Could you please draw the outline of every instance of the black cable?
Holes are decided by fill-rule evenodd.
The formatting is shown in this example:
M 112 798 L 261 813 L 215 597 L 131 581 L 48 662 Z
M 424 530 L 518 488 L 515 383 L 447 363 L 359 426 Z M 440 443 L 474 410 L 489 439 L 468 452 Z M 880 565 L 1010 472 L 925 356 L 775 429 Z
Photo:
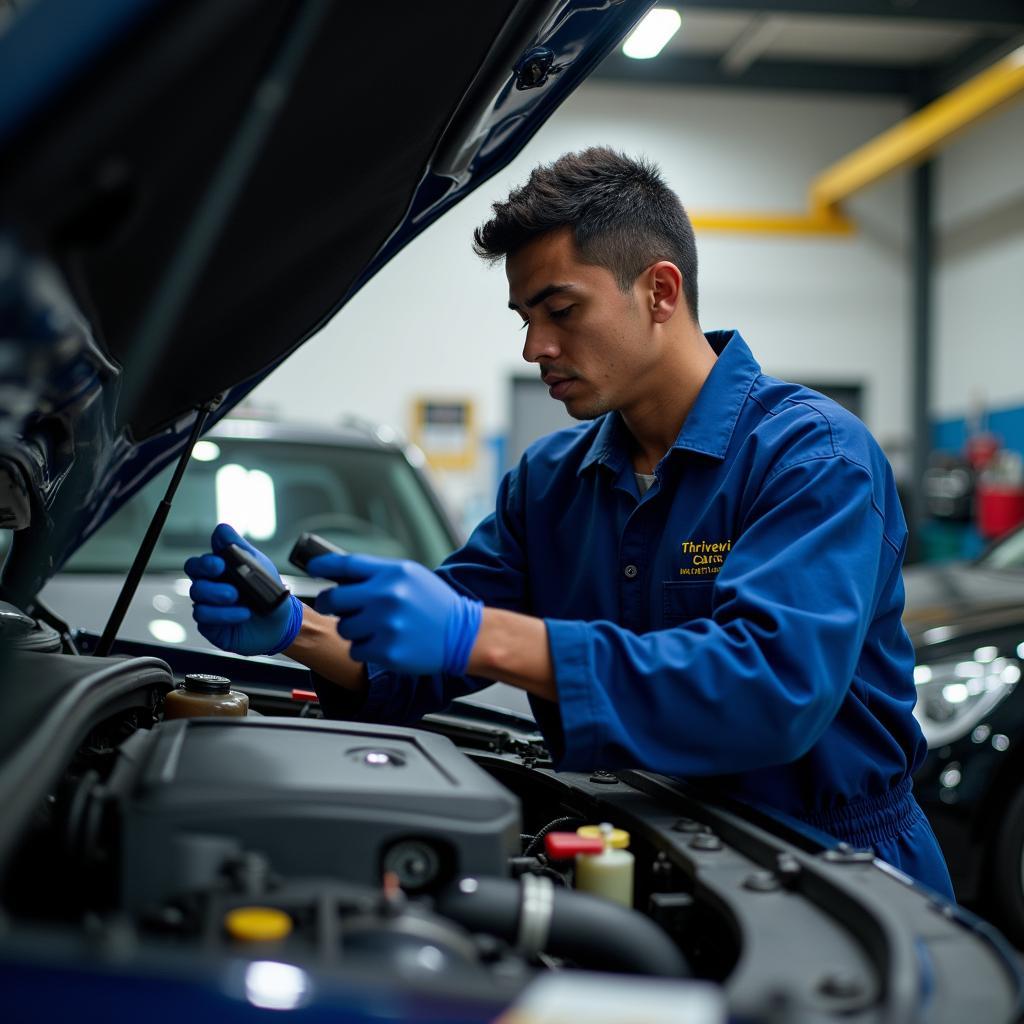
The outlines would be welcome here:
M 577 816 L 566 816 L 551 821 L 538 832 L 531 840 L 523 852 L 523 856 L 534 856 L 543 846 L 544 838 L 551 832 L 563 827 L 575 831 L 575 828 L 584 823 L 584 819 Z
M 168 517 L 174 496 L 182 479 L 194 446 L 200 435 L 213 406 L 208 404 L 199 408 L 190 436 L 181 453 L 176 467 L 163 498 L 157 507 L 96 648 L 95 656 L 106 657 L 110 652 L 117 634 L 151 557 L 153 551 Z

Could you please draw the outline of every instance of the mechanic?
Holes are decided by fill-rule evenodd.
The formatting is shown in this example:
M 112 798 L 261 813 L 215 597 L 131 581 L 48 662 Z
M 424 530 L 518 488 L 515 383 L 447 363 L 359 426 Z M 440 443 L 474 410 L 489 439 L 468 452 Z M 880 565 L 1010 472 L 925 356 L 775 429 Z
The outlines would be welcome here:
M 413 562 L 358 555 L 323 555 L 309 563 L 310 574 L 338 582 L 307 608 L 294 598 L 266 617 L 241 606 L 216 552 L 232 540 L 253 549 L 224 523 L 213 532 L 213 552 L 188 560 L 195 618 L 204 636 L 225 650 L 248 654 L 283 652 L 311 669 L 325 716 L 407 725 L 496 679 L 525 689 L 558 769 L 637 768 L 704 781 L 713 791 L 768 807 L 879 856 L 941 893 L 953 895 L 948 873 L 933 833 L 911 792 L 911 776 L 926 750 L 914 716 L 913 648 L 900 621 L 905 599 L 900 569 L 908 539 L 891 468 L 861 421 L 818 393 L 765 376 L 737 331 L 702 332 L 698 322 L 697 255 L 689 218 L 655 166 L 595 147 L 537 168 L 474 235 L 477 254 L 505 264 L 511 307 L 526 329 L 523 355 L 579 424 L 536 441 L 501 483 L 495 510 L 435 573 Z

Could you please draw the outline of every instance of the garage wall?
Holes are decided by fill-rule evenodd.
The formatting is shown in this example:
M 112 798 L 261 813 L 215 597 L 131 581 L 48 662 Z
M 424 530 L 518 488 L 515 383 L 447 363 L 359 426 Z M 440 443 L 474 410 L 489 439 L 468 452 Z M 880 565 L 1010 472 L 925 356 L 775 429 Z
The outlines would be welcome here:
M 514 164 L 434 225 L 363 290 L 336 319 L 259 388 L 254 399 L 289 417 L 332 421 L 343 413 L 360 414 L 407 429 L 414 394 L 474 396 L 485 435 L 505 431 L 509 374 L 532 371 L 521 361 L 517 319 L 508 309 L 504 272 L 484 266 L 469 250 L 471 231 L 488 216 L 490 202 L 524 179 L 533 166 L 569 150 L 600 142 L 656 159 L 690 210 L 802 210 L 809 181 L 814 174 L 904 115 L 900 101 L 791 94 L 762 94 L 593 83 L 584 86 L 545 126 Z M 872 189 L 852 207 L 863 229 L 852 239 L 708 235 L 700 238 L 701 321 L 705 328 L 738 327 L 767 371 L 786 378 L 865 383 L 865 419 L 883 442 L 908 434 L 908 279 L 903 257 L 906 177 Z
M 945 429 L 940 440 L 956 435 L 948 431 L 976 406 L 986 406 L 995 413 L 993 424 L 1013 447 L 1024 449 L 1024 152 L 1024 103 L 1019 103 L 977 126 L 938 157 L 936 174 L 938 237 L 938 258 L 936 282 L 935 412 Z

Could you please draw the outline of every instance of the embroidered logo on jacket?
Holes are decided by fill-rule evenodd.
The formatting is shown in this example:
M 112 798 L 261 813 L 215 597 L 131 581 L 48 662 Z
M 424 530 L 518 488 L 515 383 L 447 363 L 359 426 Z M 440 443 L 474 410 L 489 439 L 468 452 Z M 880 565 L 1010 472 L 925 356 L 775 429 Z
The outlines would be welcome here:
M 682 566 L 679 570 L 679 574 L 685 576 L 700 576 L 717 575 L 732 545 L 732 541 L 710 542 L 705 540 L 691 541 L 682 541 Z

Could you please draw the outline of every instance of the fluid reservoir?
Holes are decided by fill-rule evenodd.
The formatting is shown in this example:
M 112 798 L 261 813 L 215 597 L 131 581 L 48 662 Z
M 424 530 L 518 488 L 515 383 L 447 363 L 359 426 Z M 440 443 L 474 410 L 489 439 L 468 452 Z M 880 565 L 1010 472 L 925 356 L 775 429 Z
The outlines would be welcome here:
M 247 715 L 249 702 L 245 694 L 230 689 L 230 682 L 226 677 L 204 674 L 190 674 L 185 676 L 183 684 L 168 694 L 165 699 L 164 714 L 165 720 L 184 718 L 213 716 L 240 717 Z
M 630 836 L 623 830 L 614 828 L 608 823 L 595 826 L 584 826 L 577 830 L 577 835 L 584 839 L 600 839 L 604 846 L 599 854 L 579 853 L 575 863 L 576 888 L 615 901 L 630 908 L 633 904 L 634 870 L 634 855 L 628 851 Z
M 545 838 L 546 853 L 553 860 L 566 860 L 575 856 L 575 880 L 577 889 L 612 900 L 628 907 L 633 906 L 634 857 L 628 850 L 629 834 L 608 824 L 596 826 L 584 826 L 575 833 L 550 832 Z

